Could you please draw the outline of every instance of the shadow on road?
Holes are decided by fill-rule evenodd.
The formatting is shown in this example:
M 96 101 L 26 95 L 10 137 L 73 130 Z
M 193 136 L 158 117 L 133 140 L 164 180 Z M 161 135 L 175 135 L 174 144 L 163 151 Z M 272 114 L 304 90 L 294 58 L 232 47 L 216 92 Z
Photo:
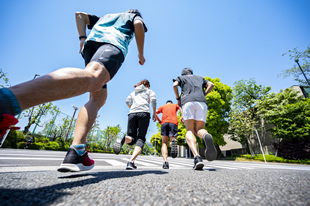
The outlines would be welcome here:
M 63 176 L 56 178 L 55 182 L 64 179 L 70 179 L 81 178 L 89 176 L 90 178 L 79 180 L 61 183 L 56 184 L 48 186 L 40 187 L 33 189 L 10 189 L 0 188 L 0 205 L 6 206 L 17 205 L 41 205 L 39 206 L 50 205 L 58 199 L 67 195 L 72 195 L 67 192 L 63 192 L 60 190 L 68 189 L 76 187 L 84 187 L 82 186 L 98 183 L 105 180 L 111 179 L 122 178 L 152 174 L 158 175 L 167 174 L 167 172 L 155 170 L 150 170 L 148 171 L 117 171 L 99 172 L 79 174 L 71 174 L 67 176 Z M 23 182 L 22 185 L 26 185 Z

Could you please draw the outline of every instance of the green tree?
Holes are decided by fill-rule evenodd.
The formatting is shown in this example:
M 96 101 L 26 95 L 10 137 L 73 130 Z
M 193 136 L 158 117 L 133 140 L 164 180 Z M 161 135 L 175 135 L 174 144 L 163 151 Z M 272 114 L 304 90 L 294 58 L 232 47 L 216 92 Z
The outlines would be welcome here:
M 248 80 L 240 80 L 234 83 L 232 109 L 229 115 L 229 127 L 228 134 L 230 134 L 230 138 L 233 140 L 246 145 L 247 152 L 253 154 L 251 144 L 249 140 L 250 136 L 254 133 L 255 130 L 259 130 L 261 123 L 261 119 L 258 114 L 255 100 L 256 101 L 261 99 L 270 92 L 271 88 L 270 86 L 266 87 L 262 85 L 257 85 L 255 80 L 252 78 Z
M 107 151 L 111 151 L 112 145 L 112 143 L 114 143 L 116 139 L 119 132 L 121 132 L 121 128 L 120 125 L 116 125 L 118 126 L 107 126 L 107 127 L 103 132 L 104 140 L 103 138 L 104 146 L 105 150 Z
M 295 59 L 293 60 L 299 59 L 300 64 L 303 71 L 308 78 L 309 80 L 310 70 L 310 66 L 309 68 L 310 62 L 310 46 L 308 45 L 306 50 L 303 52 L 298 51 L 297 48 L 292 49 L 294 50 L 289 50 L 288 52 L 283 54 L 282 56 L 289 54 L 290 58 L 291 59 Z M 308 84 L 305 79 L 302 73 L 302 72 L 297 64 L 295 64 L 292 68 L 284 70 L 281 74 L 278 75 L 278 77 L 282 77 L 285 78 L 292 75 L 293 76 L 295 81 L 299 82 L 299 84 L 304 86 Z
M 214 85 L 213 89 L 206 97 L 208 105 L 208 113 L 207 120 L 205 128 L 213 137 L 215 146 L 216 146 L 219 156 L 221 152 L 219 146 L 227 145 L 224 139 L 224 134 L 226 134 L 228 130 L 228 126 L 229 126 L 227 118 L 231 109 L 232 91 L 231 87 L 227 85 L 222 83 L 219 78 L 213 79 L 209 77 L 205 77 L 206 80 L 211 81 Z M 199 142 L 202 148 L 203 147 L 201 139 L 199 137 Z
M 157 155 L 161 153 L 162 141 L 161 134 L 160 130 L 159 132 L 155 134 L 151 137 L 150 141 L 156 151 L 156 153 Z
M 51 141 L 55 141 L 57 138 L 61 137 L 65 139 L 66 135 L 67 135 L 68 129 L 71 119 L 71 117 L 66 115 L 64 118 L 62 118 L 58 125 L 55 125 L 55 121 L 54 119 L 49 121 L 45 124 L 44 125 L 43 133 L 44 133 L 48 136 Z
M 54 115 L 60 109 L 56 106 L 52 104 L 54 103 L 49 102 L 41 105 L 35 106 L 26 110 L 22 112 L 21 116 L 28 117 L 28 122 L 23 131 L 24 134 L 27 134 L 29 130 L 32 125 L 42 126 L 46 124 L 47 123 L 40 125 L 40 121 L 41 117 L 44 117 L 50 114 Z M 50 121 L 52 121 L 51 119 Z
M 9 80 L 6 75 L 3 71 L 4 70 L 0 69 L 0 88 L 9 87 L 10 85 L 9 84 Z
M 292 88 L 288 88 L 278 94 L 272 93 L 257 101 L 257 105 L 259 112 L 264 120 L 266 124 L 271 124 L 274 126 L 266 130 L 271 132 L 272 137 L 277 137 L 275 138 L 286 140 L 303 138 L 305 137 L 310 138 L 310 99 L 306 98 L 298 97 L 296 92 L 294 92 Z

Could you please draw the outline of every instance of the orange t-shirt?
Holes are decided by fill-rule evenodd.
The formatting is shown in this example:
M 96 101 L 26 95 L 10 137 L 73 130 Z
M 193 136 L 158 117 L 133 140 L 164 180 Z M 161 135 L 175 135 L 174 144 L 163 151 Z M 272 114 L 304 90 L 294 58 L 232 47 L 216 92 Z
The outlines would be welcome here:
M 162 113 L 162 117 L 161 124 L 168 123 L 172 123 L 178 125 L 177 111 L 181 108 L 176 104 L 165 104 L 157 109 L 156 114 Z

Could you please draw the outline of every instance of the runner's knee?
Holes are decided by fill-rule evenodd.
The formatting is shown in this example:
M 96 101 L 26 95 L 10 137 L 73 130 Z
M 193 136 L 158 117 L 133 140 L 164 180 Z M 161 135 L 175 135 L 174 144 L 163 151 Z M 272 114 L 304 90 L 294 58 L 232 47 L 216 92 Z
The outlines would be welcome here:
M 138 139 L 136 145 L 137 146 L 143 149 L 143 147 L 145 142 L 146 141 L 142 139 Z

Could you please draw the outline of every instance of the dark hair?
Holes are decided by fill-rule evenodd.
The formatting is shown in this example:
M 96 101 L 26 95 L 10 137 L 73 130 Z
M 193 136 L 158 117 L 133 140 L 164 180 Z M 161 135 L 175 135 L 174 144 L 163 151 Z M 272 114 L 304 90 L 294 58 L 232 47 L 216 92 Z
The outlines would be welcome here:
M 166 104 L 170 102 L 170 103 L 174 103 L 170 100 L 169 99 L 166 103 Z
M 185 68 L 183 69 L 181 74 L 184 75 L 192 75 L 193 74 L 193 70 L 189 68 Z
M 130 9 L 125 12 L 129 13 L 133 13 L 136 14 L 142 18 L 142 16 L 140 12 L 136 9 Z
M 148 80 L 146 79 L 145 79 L 141 81 L 133 87 L 135 87 L 135 88 L 141 85 L 142 84 L 147 87 L 150 87 L 150 84 Z

